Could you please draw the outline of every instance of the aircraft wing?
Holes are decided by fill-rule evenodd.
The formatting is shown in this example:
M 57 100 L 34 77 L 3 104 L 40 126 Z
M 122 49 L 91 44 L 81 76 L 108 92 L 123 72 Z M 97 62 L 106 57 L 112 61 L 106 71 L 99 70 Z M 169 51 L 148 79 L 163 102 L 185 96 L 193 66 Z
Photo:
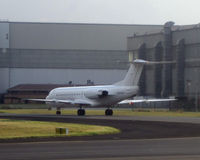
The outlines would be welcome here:
M 86 100 L 79 99 L 73 100 L 65 100 L 51 99 L 26 99 L 26 101 L 35 101 L 42 102 L 57 103 L 71 104 L 75 105 L 76 104 L 80 105 L 78 104 L 85 105 L 91 105 L 91 103 Z
M 45 102 L 53 102 L 55 100 L 47 99 L 22 99 L 25 101 L 32 101 Z
M 124 100 L 118 103 L 119 104 L 131 104 L 138 103 L 147 102 L 145 103 L 152 102 L 159 102 L 170 101 L 174 101 L 178 100 L 174 98 L 171 98 L 167 99 L 146 99 L 132 100 Z

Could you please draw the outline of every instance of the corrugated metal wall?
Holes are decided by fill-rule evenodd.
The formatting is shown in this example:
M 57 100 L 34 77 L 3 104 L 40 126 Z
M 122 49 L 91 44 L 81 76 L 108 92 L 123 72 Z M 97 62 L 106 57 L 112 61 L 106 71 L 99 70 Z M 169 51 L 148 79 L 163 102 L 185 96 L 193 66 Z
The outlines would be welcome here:
M 163 95 L 164 89 L 164 82 L 167 90 L 168 88 L 167 95 L 173 95 L 182 96 L 189 95 L 194 98 L 198 94 L 200 94 L 200 26 L 196 25 L 187 27 L 172 27 L 171 35 L 167 35 L 166 40 L 165 37 L 164 32 L 160 32 L 152 34 L 142 35 L 136 35 L 128 38 L 128 50 L 136 53 L 140 51 L 139 46 L 145 43 L 146 45 L 146 56 L 147 60 L 173 60 L 178 62 L 172 65 L 168 70 L 167 68 L 167 75 L 166 72 L 164 78 L 164 69 L 159 66 L 154 68 L 154 78 L 152 78 L 152 69 L 150 66 L 146 71 L 146 95 L 154 95 L 156 96 Z M 165 53 L 165 58 L 163 57 L 164 55 L 162 48 L 167 46 Z M 160 50 L 158 47 L 157 43 L 160 43 Z M 162 82 L 159 80 L 162 76 Z M 180 43 L 184 40 L 184 43 Z M 156 87 L 150 87 L 154 85 Z M 166 56 L 171 56 L 169 57 L 166 58 Z M 168 82 L 165 80 L 168 79 Z
M 127 50 L 127 45 L 126 38 L 133 35 L 135 33 L 144 33 L 150 31 L 161 30 L 162 26 L 160 25 L 126 25 L 104 24 L 62 24 L 56 23 L 58 24 L 48 23 L 22 23 L 10 22 L 10 33 L 11 37 L 10 42 L 10 48 L 19 49 L 66 49 L 71 50 L 69 49 L 76 50 Z
M 124 51 L 106 51 L 84 50 L 39 50 L 17 49 L 9 49 L 8 48 L 7 53 L 4 53 L 0 52 L 0 67 L 23 68 L 54 68 L 87 69 L 127 69 L 126 65 L 122 63 L 118 63 L 119 59 L 121 61 L 128 61 L 128 52 Z
M 2 48 L 6 49 L 4 48 L 9 48 L 9 23 L 7 22 L 0 22 L 0 50 Z

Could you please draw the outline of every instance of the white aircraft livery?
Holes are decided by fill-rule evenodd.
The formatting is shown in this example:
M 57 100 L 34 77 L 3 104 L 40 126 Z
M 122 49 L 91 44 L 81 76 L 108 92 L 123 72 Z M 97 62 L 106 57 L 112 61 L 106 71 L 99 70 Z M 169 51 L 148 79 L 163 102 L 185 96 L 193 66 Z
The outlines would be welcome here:
M 125 77 L 122 81 L 115 83 L 111 85 L 91 86 L 71 87 L 63 87 L 52 89 L 46 98 L 47 99 L 29 99 L 27 100 L 36 101 L 41 101 L 46 102 L 46 104 L 53 106 L 57 108 L 57 110 L 56 114 L 61 114 L 61 113 L 60 109 L 66 105 L 67 104 L 69 104 L 80 107 L 79 108 L 77 112 L 77 115 L 81 116 L 85 115 L 85 110 L 82 108 L 88 106 L 96 107 L 100 106 L 104 106 L 108 108 L 105 112 L 105 115 L 113 115 L 113 111 L 111 107 L 117 104 L 124 104 L 137 103 L 151 101 L 173 101 L 177 99 L 165 99 L 131 100 L 127 100 L 132 97 L 136 96 L 139 89 L 138 84 L 139 79 L 144 65 L 147 64 L 154 64 L 159 62 L 151 62 L 139 59 L 138 59 L 130 63 L 130 67 Z

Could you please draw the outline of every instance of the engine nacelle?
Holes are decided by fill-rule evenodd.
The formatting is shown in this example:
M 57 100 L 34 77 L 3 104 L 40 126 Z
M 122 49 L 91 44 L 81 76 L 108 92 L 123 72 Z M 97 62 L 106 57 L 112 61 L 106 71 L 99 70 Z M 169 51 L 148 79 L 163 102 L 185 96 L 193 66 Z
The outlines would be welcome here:
M 90 91 L 85 93 L 85 95 L 86 97 L 91 99 L 102 98 L 108 96 L 108 91 L 104 90 L 98 90 L 94 91 Z
M 108 95 L 108 91 L 104 90 L 100 92 L 102 93 L 98 96 L 103 97 L 109 96 Z

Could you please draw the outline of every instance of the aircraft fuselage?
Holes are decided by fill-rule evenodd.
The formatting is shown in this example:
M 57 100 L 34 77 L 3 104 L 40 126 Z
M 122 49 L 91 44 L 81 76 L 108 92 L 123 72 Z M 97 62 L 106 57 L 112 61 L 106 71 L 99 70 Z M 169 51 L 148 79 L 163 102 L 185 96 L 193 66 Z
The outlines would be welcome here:
M 65 100 L 78 101 L 79 99 L 88 103 L 89 104 L 91 104 L 88 106 L 108 106 L 113 105 L 125 99 L 132 97 L 136 95 L 138 91 L 138 86 L 122 86 L 108 85 L 104 85 L 102 86 L 91 86 L 71 87 L 64 87 L 53 89 L 46 98 L 47 99 Z M 59 104 L 57 105 L 61 105 L 63 104 Z

